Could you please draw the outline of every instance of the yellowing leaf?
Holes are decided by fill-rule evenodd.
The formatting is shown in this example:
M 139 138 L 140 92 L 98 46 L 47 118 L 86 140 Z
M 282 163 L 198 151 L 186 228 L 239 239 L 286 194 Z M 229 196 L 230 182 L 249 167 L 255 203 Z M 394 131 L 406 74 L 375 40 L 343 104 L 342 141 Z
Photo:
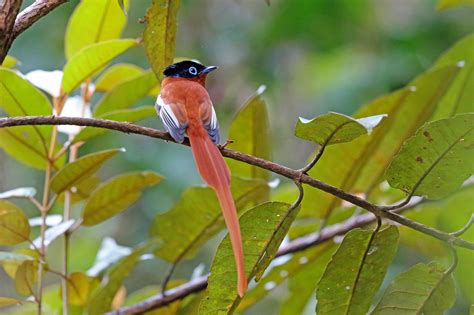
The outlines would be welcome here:
M 265 87 L 261 86 L 257 91 L 245 104 L 234 119 L 229 128 L 229 139 L 235 142 L 229 144 L 228 148 L 239 151 L 265 159 L 271 160 L 271 150 L 270 133 L 268 115 L 265 102 L 262 97 Z M 227 161 L 233 175 L 250 178 L 260 178 L 266 180 L 270 179 L 270 173 L 255 166 L 232 160 Z
M 143 35 L 145 49 L 152 69 L 158 79 L 163 77 L 162 72 L 164 71 L 165 67 L 172 63 L 175 51 L 175 46 L 177 25 L 176 24 L 177 16 L 180 4 L 180 0 L 152 0 L 151 6 L 148 9 L 145 16 L 146 26 Z
M 466 6 L 473 6 L 474 8 L 474 0 L 438 0 L 436 7 L 437 10 L 441 11 L 452 8 L 465 5 Z
M 38 267 L 36 262 L 28 260 L 22 263 L 18 268 L 15 275 L 15 286 L 16 290 L 19 294 L 26 295 L 32 295 L 34 292 L 34 285 L 37 280 L 37 271 Z
M 0 65 L 3 67 L 7 68 L 11 68 L 18 64 L 18 60 L 15 58 L 11 56 L 7 55 L 2 64 Z
M 131 106 L 142 97 L 146 96 L 153 87 L 157 85 L 157 81 L 155 76 L 152 71 L 147 71 L 142 74 L 121 83 L 116 86 L 97 103 L 94 109 L 94 116 L 100 116 L 110 112 L 127 108 Z
M 136 77 L 144 72 L 144 70 L 136 65 L 123 63 L 119 63 L 112 66 L 108 69 L 96 80 L 95 85 L 95 91 L 102 92 L 108 92 L 121 83 Z
M 0 307 L 2 307 L 14 305 L 21 305 L 22 303 L 22 301 L 13 298 L 5 297 L 0 297 Z
M 14 204 L 4 200 L 0 200 L 0 245 L 13 245 L 18 244 L 25 241 L 29 239 L 30 229 L 29 223 L 27 218 L 21 210 L 16 206 Z
M 72 57 L 65 66 L 62 83 L 62 87 L 65 92 L 69 93 L 79 86 L 83 82 L 93 76 L 113 59 L 130 48 L 138 44 L 137 40 L 129 39 L 124 39 L 120 40 L 116 39 L 98 43 L 86 47 Z
M 56 173 L 51 180 L 51 189 L 57 193 L 60 193 L 72 187 L 76 184 L 89 177 L 95 173 L 102 165 L 107 160 L 114 156 L 119 152 L 123 152 L 123 149 L 110 149 L 86 155 L 68 164 Z
M 141 192 L 145 187 L 154 185 L 160 182 L 162 178 L 159 174 L 152 172 L 133 172 L 118 176 L 111 179 L 97 188 L 88 199 L 85 204 L 82 216 L 84 221 L 83 224 L 89 226 L 98 224 L 119 213 L 135 202 L 141 196 Z
M 81 272 L 74 272 L 68 277 L 67 286 L 68 300 L 71 305 L 85 305 L 87 302 L 91 293 L 100 283 L 99 279 L 97 278 L 88 277 L 87 275 Z
M 426 196 L 430 198 L 443 198 L 461 186 L 464 181 L 474 173 L 474 114 L 460 114 L 450 118 L 428 123 L 418 130 L 414 136 L 406 141 L 398 154 L 394 158 L 387 171 L 387 180 L 392 187 L 399 188 L 410 194 Z
M 93 191 L 100 184 L 101 180 L 96 174 L 81 180 L 74 185 L 72 189 L 69 190 L 70 197 L 73 204 L 81 201 L 88 198 Z M 64 202 L 65 191 L 58 196 L 58 202 Z
M 98 42 L 119 38 L 126 23 L 126 18 L 118 5 L 116 0 L 82 0 L 70 18 L 68 24 L 66 31 L 65 44 L 66 55 L 67 59 L 71 59 L 75 54 L 85 47 Z M 125 6 L 128 7 L 128 1 L 125 1 Z
M 9 253 L 5 252 L 0 252 L 0 264 L 2 265 L 5 272 L 10 278 L 14 279 L 16 272 L 18 268 L 25 260 L 29 260 L 33 261 L 35 260 L 39 260 L 39 253 L 35 250 L 27 248 L 21 248 Z

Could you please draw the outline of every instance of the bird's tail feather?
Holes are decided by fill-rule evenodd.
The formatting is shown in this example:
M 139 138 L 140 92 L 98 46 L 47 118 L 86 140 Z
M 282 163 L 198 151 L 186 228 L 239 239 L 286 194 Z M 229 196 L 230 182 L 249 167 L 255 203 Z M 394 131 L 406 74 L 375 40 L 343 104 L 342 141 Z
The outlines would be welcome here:
M 230 185 L 230 172 L 217 146 L 211 141 L 203 127 L 197 127 L 188 129 L 188 134 L 196 164 L 200 174 L 206 183 L 214 189 L 217 195 L 229 233 L 236 264 L 238 279 L 238 294 L 242 297 L 247 287 L 247 280 L 244 268 L 242 243 L 241 239 L 240 228 L 234 201 L 231 194 Z

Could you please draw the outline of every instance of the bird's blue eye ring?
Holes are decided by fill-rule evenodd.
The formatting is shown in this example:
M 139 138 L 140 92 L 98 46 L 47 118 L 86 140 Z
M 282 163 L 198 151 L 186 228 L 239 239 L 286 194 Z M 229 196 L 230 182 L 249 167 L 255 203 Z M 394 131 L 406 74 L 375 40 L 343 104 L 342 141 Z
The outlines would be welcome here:
M 197 75 L 197 69 L 194 67 L 190 67 L 188 71 L 189 71 L 189 73 L 193 75 Z

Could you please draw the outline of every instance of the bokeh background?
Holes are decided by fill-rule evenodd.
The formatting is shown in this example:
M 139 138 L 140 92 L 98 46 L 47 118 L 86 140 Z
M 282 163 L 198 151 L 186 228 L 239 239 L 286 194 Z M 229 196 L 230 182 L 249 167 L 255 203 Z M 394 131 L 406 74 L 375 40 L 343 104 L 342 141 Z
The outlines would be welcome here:
M 272 132 L 274 160 L 294 168 L 301 167 L 314 147 L 293 137 L 293 128 L 299 115 L 309 119 L 328 110 L 350 114 L 365 102 L 402 86 L 429 67 L 442 52 L 474 29 L 473 10 L 466 6 L 437 13 L 434 0 L 272 0 L 269 7 L 264 0 L 182 0 L 179 16 L 176 56 L 198 59 L 204 63 L 217 65 L 221 68 L 210 76 L 208 86 L 216 108 L 225 139 L 226 129 L 235 114 L 251 94 L 262 84 L 267 87 L 264 97 L 268 105 Z M 113 133 L 109 133 L 81 147 L 80 154 L 113 147 L 125 147 L 128 151 L 107 162 L 99 174 L 104 179 L 129 170 L 155 170 L 166 177 L 166 181 L 146 191 L 142 199 L 124 213 L 96 227 L 82 228 L 82 232 L 74 235 L 72 242 L 71 270 L 85 270 L 92 265 L 95 255 L 104 236 L 112 236 L 120 245 L 133 246 L 146 239 L 153 217 L 170 207 L 187 186 L 200 184 L 189 149 L 149 138 Z M 10 54 L 22 62 L 18 68 L 23 74 L 36 69 L 51 70 L 61 69 L 65 65 L 64 48 L 64 35 L 68 18 L 79 1 L 71 0 L 32 26 L 15 41 Z M 0 151 L 0 192 L 22 186 L 33 186 L 42 189 L 43 172 L 27 168 Z M 132 291 L 145 285 L 160 283 L 167 264 L 158 260 L 142 262 L 126 282 L 127 290 Z M 151 1 L 146 0 L 132 0 L 127 25 L 123 37 L 140 37 L 145 25 L 139 23 Z M 220 235 L 193 260 L 183 262 L 176 271 L 176 277 L 188 278 L 195 267 L 201 262 L 208 268 L 212 259 L 213 252 Z M 131 50 L 114 62 L 131 62 L 145 68 L 149 68 L 143 46 Z M 417 253 L 402 252 L 391 269 L 389 278 L 418 260 Z M 257 314 L 264 308 L 269 315 L 279 306 L 271 301 L 285 292 L 279 289 L 266 301 L 249 310 L 247 314 Z M 0 294 L 14 291 L 4 273 L 0 270 Z M 49 254 L 52 258 L 61 253 L 60 241 L 50 248 Z M 38 215 L 27 202 L 21 204 L 31 218 Z M 145 125 L 162 128 L 157 118 L 140 122 Z M 465 310 L 467 303 L 461 298 L 452 313 Z M 140 104 L 151 105 L 155 99 L 151 97 L 141 100 Z M 48 278 L 47 282 L 55 282 L 56 278 Z M 25 7 L 34 1 L 24 1 Z M 51 260 L 53 266 L 60 261 Z

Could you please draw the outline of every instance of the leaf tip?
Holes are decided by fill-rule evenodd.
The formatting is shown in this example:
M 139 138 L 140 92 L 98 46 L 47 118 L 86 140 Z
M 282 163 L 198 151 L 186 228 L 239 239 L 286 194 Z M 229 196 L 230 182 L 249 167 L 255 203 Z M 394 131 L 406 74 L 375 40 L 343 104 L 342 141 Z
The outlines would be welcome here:
M 256 92 L 257 97 L 258 96 L 262 95 L 265 91 L 266 90 L 266 86 L 264 85 L 260 85 Z
M 461 60 L 457 62 L 456 65 L 458 68 L 463 68 L 465 65 L 465 60 Z

